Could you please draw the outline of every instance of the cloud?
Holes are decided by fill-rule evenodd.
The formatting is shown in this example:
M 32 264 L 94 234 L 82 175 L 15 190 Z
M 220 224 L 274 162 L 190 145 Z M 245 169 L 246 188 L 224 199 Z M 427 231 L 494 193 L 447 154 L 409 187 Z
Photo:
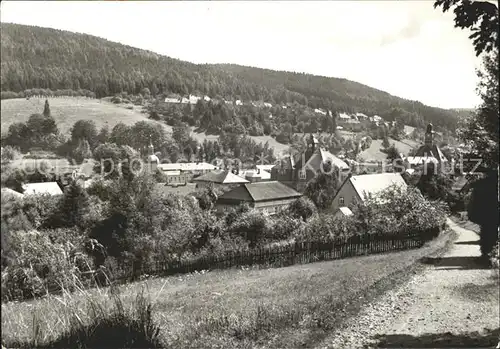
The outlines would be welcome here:
M 418 37 L 422 30 L 422 28 L 426 21 L 426 19 L 418 16 L 412 15 L 409 19 L 408 23 L 400 29 L 398 31 L 387 34 L 381 36 L 379 45 L 382 47 L 390 45 L 396 43 L 400 41 L 412 39 Z

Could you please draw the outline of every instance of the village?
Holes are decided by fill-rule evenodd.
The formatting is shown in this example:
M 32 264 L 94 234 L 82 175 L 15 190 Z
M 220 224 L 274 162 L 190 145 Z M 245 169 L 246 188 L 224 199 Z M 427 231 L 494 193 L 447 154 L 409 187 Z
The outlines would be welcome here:
M 394 2 L 239 2 L 2 2 L 1 71 L 1 348 L 217 348 L 221 349 L 452 348 L 500 348 L 499 307 L 500 248 L 498 194 L 498 45 L 498 7 L 491 0 L 437 0 Z

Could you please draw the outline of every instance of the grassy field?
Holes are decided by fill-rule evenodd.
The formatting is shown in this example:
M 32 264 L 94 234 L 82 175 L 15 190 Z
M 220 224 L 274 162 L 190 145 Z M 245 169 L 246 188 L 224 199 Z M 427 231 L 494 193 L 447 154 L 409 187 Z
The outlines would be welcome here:
M 373 140 L 371 146 L 367 149 L 361 152 L 360 155 L 364 160 L 374 160 L 381 161 L 387 159 L 387 154 L 386 154 L 379 150 L 382 148 L 382 140 Z M 411 140 L 407 140 L 399 141 L 389 138 L 390 144 L 394 144 L 399 151 L 405 155 L 407 155 L 410 150 L 419 146 L 419 143 Z
M 176 348 L 210 347 L 215 348 L 312 348 L 322 341 L 329 332 L 340 324 L 343 319 L 356 312 L 368 301 L 412 273 L 419 259 L 447 247 L 453 235 L 448 231 L 422 248 L 414 250 L 274 269 L 238 269 L 200 273 L 147 280 L 118 287 L 117 291 L 125 305 L 131 307 L 138 292 L 144 288 L 152 301 L 155 321 L 160 327 L 161 340 L 169 347 Z M 8 346 L 21 342 L 30 343 L 36 336 L 40 343 L 50 343 L 70 327 L 71 314 L 77 314 L 81 323 L 89 323 L 88 299 L 108 307 L 110 306 L 109 289 L 93 290 L 52 297 L 27 302 L 2 304 L 2 344 Z
M 123 105 L 118 105 L 96 99 L 91 99 L 80 97 L 66 97 L 62 98 L 48 98 L 52 115 L 55 119 L 59 128 L 62 133 L 67 134 L 75 122 L 81 119 L 89 119 L 94 121 L 99 129 L 104 125 L 108 125 L 110 129 L 120 122 L 130 125 L 138 121 L 142 121 L 147 119 L 147 114 L 141 113 L 141 107 L 135 106 L 133 110 L 128 109 Z M 10 124 L 17 122 L 26 122 L 31 114 L 43 112 L 45 100 L 44 98 L 30 98 L 29 100 L 23 99 L 14 99 L 2 100 L 1 105 L 1 125 L 3 132 L 7 131 Z M 166 124 L 158 123 L 169 129 L 170 129 Z

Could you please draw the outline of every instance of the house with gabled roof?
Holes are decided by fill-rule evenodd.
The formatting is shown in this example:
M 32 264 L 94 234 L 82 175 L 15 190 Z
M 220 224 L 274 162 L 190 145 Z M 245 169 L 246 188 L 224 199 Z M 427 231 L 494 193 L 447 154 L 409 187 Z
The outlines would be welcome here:
M 232 188 L 240 185 L 249 183 L 249 181 L 235 174 L 228 170 L 222 171 L 216 171 L 210 172 L 198 177 L 194 178 L 192 182 L 196 183 L 197 188 L 211 186 L 215 187 Z
M 357 201 L 364 202 L 369 196 L 376 196 L 388 188 L 394 185 L 403 188 L 407 188 L 407 185 L 400 173 L 378 173 L 376 174 L 369 174 L 350 176 L 343 182 L 332 202 L 331 207 L 332 212 L 336 213 L 341 207 L 349 207 Z
M 277 181 L 269 181 L 267 182 L 259 182 L 240 185 L 225 193 L 219 197 L 216 203 L 216 208 L 221 211 L 230 208 L 237 207 L 245 202 L 251 207 L 268 214 L 274 214 L 285 208 L 291 203 L 302 196 L 302 194 L 287 186 Z
M 22 199 L 24 196 L 23 194 L 16 191 L 12 189 L 8 188 L 1 188 L 1 196 L 4 197 L 13 197 L 18 199 Z
M 328 161 L 332 164 L 338 172 L 339 184 L 346 178 L 350 170 L 349 165 L 344 161 L 321 147 L 318 140 L 314 136 L 310 135 L 308 142 L 308 147 L 305 152 L 285 157 L 279 161 L 279 163 L 271 169 L 271 180 L 277 180 L 287 185 L 300 192 L 303 192 L 308 182 L 318 174 L 327 169 L 325 165 Z
M 53 196 L 58 195 L 62 195 L 63 192 L 57 182 L 42 182 L 40 183 L 29 183 L 23 185 L 23 193 L 25 196 L 30 195 L 40 195 L 47 194 Z

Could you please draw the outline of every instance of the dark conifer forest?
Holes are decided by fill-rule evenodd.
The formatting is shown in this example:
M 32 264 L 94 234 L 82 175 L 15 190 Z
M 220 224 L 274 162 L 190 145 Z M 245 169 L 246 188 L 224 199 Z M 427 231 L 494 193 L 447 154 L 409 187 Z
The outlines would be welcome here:
M 40 89 L 80 91 L 80 95 L 91 94 L 99 98 L 125 92 L 136 95 L 147 89 L 152 96 L 163 97 L 172 94 L 185 95 L 189 94 L 202 95 L 228 100 L 261 101 L 277 104 L 295 103 L 308 108 L 323 108 L 338 112 L 360 112 L 370 115 L 379 115 L 390 121 L 397 119 L 402 123 L 420 127 L 431 121 L 436 126 L 453 130 L 456 126 L 458 112 L 423 105 L 419 102 L 402 99 L 362 84 L 344 79 L 324 77 L 301 73 L 278 71 L 227 64 L 195 64 L 124 45 L 93 36 L 52 29 L 22 25 L 2 23 L 1 52 L 1 84 L 2 98 L 17 96 L 27 90 Z

